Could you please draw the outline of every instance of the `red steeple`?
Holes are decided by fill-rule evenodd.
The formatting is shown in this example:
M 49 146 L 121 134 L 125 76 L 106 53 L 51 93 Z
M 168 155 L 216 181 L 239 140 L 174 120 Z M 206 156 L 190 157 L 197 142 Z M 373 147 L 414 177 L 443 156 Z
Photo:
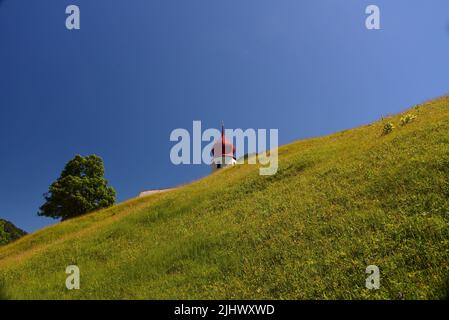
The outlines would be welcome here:
M 223 157 L 221 156 L 231 157 L 235 159 L 235 148 L 233 144 L 225 138 L 225 131 L 223 122 L 222 121 L 221 137 L 220 141 L 217 141 L 214 145 L 212 151 L 212 155 L 215 157 Z

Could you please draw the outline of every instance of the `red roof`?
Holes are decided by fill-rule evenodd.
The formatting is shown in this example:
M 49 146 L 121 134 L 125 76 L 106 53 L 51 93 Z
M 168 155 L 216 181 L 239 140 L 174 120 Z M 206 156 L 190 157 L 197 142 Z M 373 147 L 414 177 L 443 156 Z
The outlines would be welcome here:
M 212 151 L 212 156 L 217 157 L 226 156 L 235 158 L 235 146 L 227 139 L 226 138 L 224 132 L 224 126 L 222 125 L 221 139 L 214 144 Z

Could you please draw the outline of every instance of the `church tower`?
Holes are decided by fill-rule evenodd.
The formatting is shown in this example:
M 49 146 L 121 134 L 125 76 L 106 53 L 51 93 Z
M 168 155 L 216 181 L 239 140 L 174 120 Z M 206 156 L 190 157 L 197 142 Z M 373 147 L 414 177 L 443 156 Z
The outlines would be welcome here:
M 213 171 L 229 166 L 236 164 L 235 149 L 234 145 L 226 139 L 225 134 L 224 125 L 222 124 L 221 134 L 221 138 L 214 144 L 212 151 L 212 161 L 211 166 Z

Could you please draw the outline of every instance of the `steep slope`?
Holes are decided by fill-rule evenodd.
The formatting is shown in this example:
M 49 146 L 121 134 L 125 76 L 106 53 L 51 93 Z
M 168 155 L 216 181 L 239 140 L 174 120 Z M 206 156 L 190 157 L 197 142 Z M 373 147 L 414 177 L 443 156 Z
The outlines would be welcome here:
M 190 185 L 168 192 L 137 199 L 82 217 L 43 229 L 0 249 L 0 276 L 5 298 L 102 299 L 123 298 L 250 298 L 301 299 L 305 298 L 392 299 L 403 297 L 407 299 L 449 298 L 449 96 L 409 109 L 417 118 L 407 125 L 399 126 L 401 115 L 393 116 L 372 124 L 324 137 L 295 142 L 279 149 L 279 172 L 273 176 L 259 176 L 257 166 L 241 165 L 218 172 Z M 65 290 L 66 265 L 78 264 L 81 274 L 81 290 Z M 381 273 L 380 290 L 367 290 L 365 286 L 367 265 L 378 265 Z M 382 135 L 384 123 L 392 121 L 396 127 L 391 134 Z
M 15 225 L 8 221 L 3 219 L 0 219 L 0 245 L 3 245 L 18 239 L 23 236 L 26 235 L 26 232 L 16 227 Z

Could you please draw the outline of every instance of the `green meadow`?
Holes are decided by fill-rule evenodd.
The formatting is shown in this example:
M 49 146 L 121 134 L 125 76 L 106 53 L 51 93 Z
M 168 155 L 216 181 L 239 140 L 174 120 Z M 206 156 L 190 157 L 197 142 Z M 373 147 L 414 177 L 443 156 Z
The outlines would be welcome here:
M 168 192 L 131 200 L 106 209 L 48 227 L 0 248 L 0 298 L 5 299 L 400 299 L 449 299 L 449 96 L 413 107 L 398 115 L 386 117 L 368 125 L 322 137 L 298 141 L 279 148 L 279 170 L 275 176 L 260 176 L 257 165 L 239 165 L 219 171 L 193 183 Z M 365 289 L 366 268 L 369 264 L 380 267 L 380 290 Z M 81 273 L 80 290 L 66 290 L 67 265 L 78 265 Z M 386 123 L 392 124 L 391 132 L 384 132 Z M 407 114 L 415 116 L 406 121 L 400 122 Z

